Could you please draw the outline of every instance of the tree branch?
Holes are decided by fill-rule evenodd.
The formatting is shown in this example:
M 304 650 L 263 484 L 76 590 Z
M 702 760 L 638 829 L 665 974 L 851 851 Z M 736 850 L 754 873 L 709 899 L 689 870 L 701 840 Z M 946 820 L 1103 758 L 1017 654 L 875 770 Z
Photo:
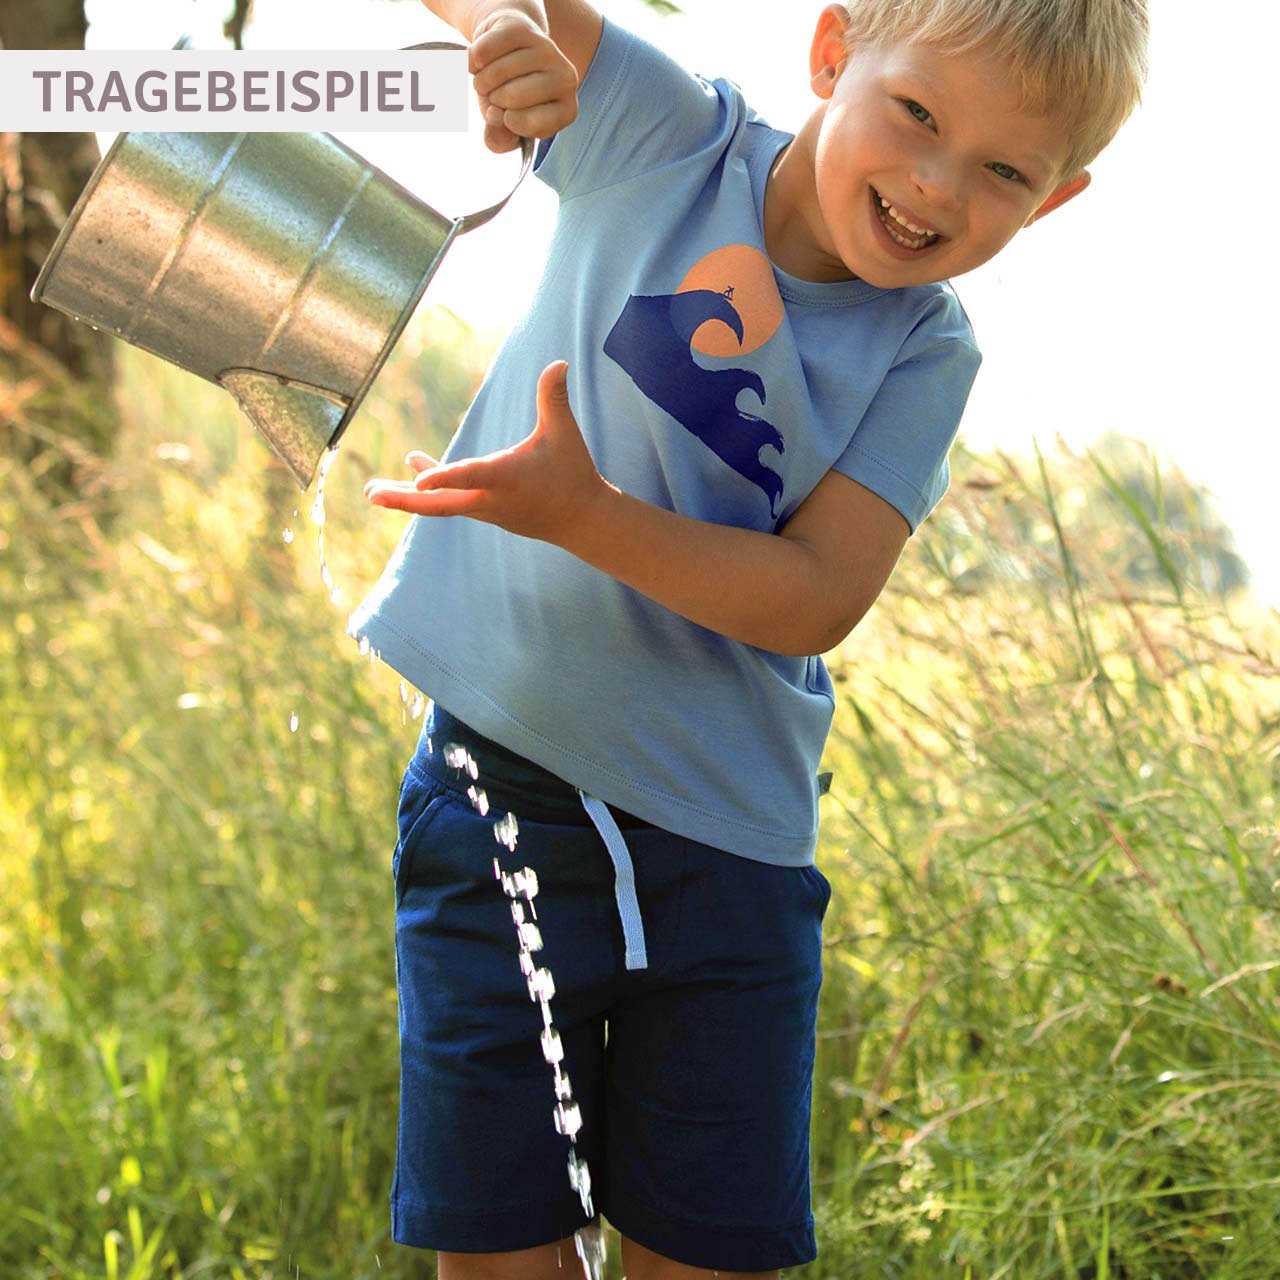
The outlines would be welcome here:
M 233 11 L 224 24 L 223 34 L 232 40 L 236 50 L 243 50 L 243 36 L 244 28 L 251 19 L 253 0 L 234 0 L 234 6 Z

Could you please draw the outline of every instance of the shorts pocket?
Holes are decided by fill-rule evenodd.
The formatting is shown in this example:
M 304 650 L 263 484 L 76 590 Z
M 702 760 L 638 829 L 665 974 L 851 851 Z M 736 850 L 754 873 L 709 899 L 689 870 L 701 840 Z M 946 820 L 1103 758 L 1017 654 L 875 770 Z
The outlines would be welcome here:
M 435 779 L 424 780 L 411 769 L 406 769 L 399 796 L 397 818 L 398 837 L 392 859 L 392 871 L 395 887 L 395 905 L 399 909 L 412 870 L 413 852 L 417 839 L 444 805 L 448 802 L 451 792 L 445 784 Z
M 816 864 L 810 864 L 803 869 L 816 881 L 821 897 L 820 919 L 824 918 L 830 903 L 833 891 L 832 885 Z

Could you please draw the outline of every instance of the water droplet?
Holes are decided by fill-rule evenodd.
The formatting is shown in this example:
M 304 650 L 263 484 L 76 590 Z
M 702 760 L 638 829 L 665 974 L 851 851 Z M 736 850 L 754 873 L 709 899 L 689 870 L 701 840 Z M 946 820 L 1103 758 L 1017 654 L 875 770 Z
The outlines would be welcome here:
M 528 980 L 528 984 L 531 1000 L 535 1002 L 541 1001 L 546 1002 L 553 998 L 555 990 L 553 978 L 549 969 L 543 967 L 535 970 Z M 521 904 L 512 902 L 513 915 L 518 908 L 523 916 L 523 908 Z
M 283 540 L 285 544 L 291 544 L 294 539 L 294 531 L 290 528 L 286 527 L 283 531 Z
M 606 1257 L 606 1250 L 602 1227 L 598 1222 L 591 1222 L 574 1233 L 575 1248 L 587 1272 L 589 1280 L 603 1280 Z M 584 1208 L 591 1214 L 589 1197 L 584 1197 Z
M 296 732 L 299 726 L 299 715 L 295 712 L 291 714 L 289 722 L 289 728 L 291 732 Z
M 574 1138 L 582 1126 L 582 1119 L 580 1109 L 576 1102 L 558 1102 L 553 1113 L 557 1133 Z
M 554 1068 L 554 1086 L 557 1099 L 562 1100 L 567 1100 L 571 1095 L 571 1087 L 568 1077 L 562 1073 L 558 1064 Z
M 495 840 L 512 851 L 515 851 L 518 830 L 516 818 L 513 814 L 508 813 L 493 826 Z
M 324 528 L 326 521 L 324 498 L 324 485 L 328 472 L 336 458 L 337 452 L 336 446 L 325 453 L 319 465 L 316 492 L 310 513 L 313 522 L 318 530 L 318 546 L 322 580 L 334 605 L 341 605 L 344 598 L 340 589 L 336 587 L 327 563 L 324 540 Z M 293 514 L 297 515 L 296 508 Z
M 552 1029 L 545 1029 L 541 1037 L 541 1046 L 545 1060 L 549 1063 L 558 1063 L 563 1060 L 564 1055 L 563 1046 L 558 1033 Z

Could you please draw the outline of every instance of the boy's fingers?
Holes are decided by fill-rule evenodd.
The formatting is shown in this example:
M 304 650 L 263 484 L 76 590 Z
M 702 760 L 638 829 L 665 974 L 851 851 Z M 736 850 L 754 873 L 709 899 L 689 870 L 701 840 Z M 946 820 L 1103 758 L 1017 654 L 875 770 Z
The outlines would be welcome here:
M 546 67 L 546 55 L 532 48 L 521 47 L 491 61 L 473 77 L 473 85 L 478 93 L 486 94 L 512 79 Z
M 404 463 L 416 472 L 420 472 L 427 468 L 438 466 L 437 460 L 430 455 L 420 450 L 412 450 L 405 455 Z
M 486 500 L 485 495 L 477 491 L 463 490 L 439 490 L 423 493 L 410 487 L 406 490 L 398 485 L 382 484 L 372 488 L 366 488 L 366 496 L 373 505 L 406 511 L 414 514 L 426 516 L 478 515 Z
M 494 479 L 494 467 L 501 465 L 495 457 L 484 457 L 476 459 L 467 459 L 422 470 L 411 483 L 419 491 L 441 488 L 477 490 L 482 489 Z
M 544 69 L 506 81 L 488 94 L 489 104 L 505 109 L 523 109 L 553 102 L 567 94 L 570 89 L 566 80 Z
M 492 105 L 485 96 L 481 95 L 480 100 L 481 118 L 485 125 L 484 138 L 485 145 L 492 151 L 499 153 L 509 152 L 520 144 L 520 139 L 502 124 L 504 109 Z
M 573 105 L 562 101 L 542 104 L 526 109 L 507 110 L 502 114 L 505 127 L 521 137 L 542 138 L 553 136 L 573 120 L 575 116 Z
M 436 472 L 436 484 L 424 483 L 429 480 L 430 473 L 420 474 L 416 480 L 395 480 L 378 477 L 371 478 L 364 486 L 364 496 L 371 501 L 378 501 L 380 505 L 395 505 L 404 509 L 421 510 L 418 500 L 424 496 L 447 492 L 456 495 L 471 495 L 484 498 L 484 491 L 478 487 L 462 483 L 457 474 Z
M 545 33 L 540 31 L 531 20 L 518 18 L 511 14 L 508 21 L 497 21 L 470 43 L 468 55 L 468 66 L 473 75 L 481 71 L 492 61 L 519 48 L 525 48 L 550 38 Z
M 412 481 L 400 481 L 375 477 L 366 482 L 364 489 L 365 497 L 372 497 L 375 493 L 382 494 L 397 493 L 406 495 L 418 492 Z
M 487 148 L 498 154 L 510 152 L 520 146 L 520 138 L 502 125 L 488 124 L 484 136 L 484 141 Z

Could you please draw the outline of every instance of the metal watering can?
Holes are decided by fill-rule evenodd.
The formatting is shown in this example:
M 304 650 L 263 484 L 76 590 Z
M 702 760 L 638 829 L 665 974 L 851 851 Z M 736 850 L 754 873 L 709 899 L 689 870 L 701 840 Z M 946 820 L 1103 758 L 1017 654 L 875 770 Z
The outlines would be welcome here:
M 504 207 L 532 166 L 534 143 L 522 138 L 523 166 L 511 193 L 487 209 L 454 220 L 438 213 L 328 133 L 121 133 L 98 164 L 45 260 L 30 296 L 225 387 L 305 491 L 325 451 L 336 444 L 354 416 L 455 237 L 484 224 Z M 465 49 L 453 42 L 430 42 L 414 49 Z

